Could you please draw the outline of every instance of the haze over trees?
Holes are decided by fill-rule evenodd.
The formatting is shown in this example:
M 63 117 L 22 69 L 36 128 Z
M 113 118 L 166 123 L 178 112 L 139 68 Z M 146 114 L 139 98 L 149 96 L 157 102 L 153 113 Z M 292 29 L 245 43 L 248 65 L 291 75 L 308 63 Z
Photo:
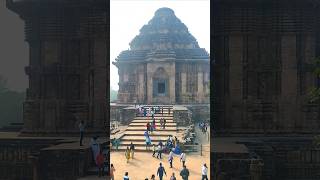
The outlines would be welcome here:
M 9 89 L 7 85 L 7 79 L 0 75 L 0 127 L 8 125 L 11 123 L 22 122 L 23 106 L 23 102 L 25 98 L 25 92 L 20 92 Z

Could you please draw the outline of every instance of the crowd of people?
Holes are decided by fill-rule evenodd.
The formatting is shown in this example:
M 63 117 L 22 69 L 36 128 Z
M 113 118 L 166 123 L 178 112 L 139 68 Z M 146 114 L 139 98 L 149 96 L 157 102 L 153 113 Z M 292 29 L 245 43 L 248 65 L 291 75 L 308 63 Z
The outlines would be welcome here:
M 206 133 L 208 128 L 208 123 L 203 121 L 201 122 L 199 122 L 199 127 L 203 133 Z
M 189 176 L 190 176 L 190 172 L 186 165 L 186 161 L 187 157 L 186 153 L 182 152 L 180 147 L 178 138 L 175 136 L 169 135 L 165 141 L 160 141 L 157 143 L 152 143 L 150 135 L 159 128 L 164 129 L 166 128 L 166 119 L 162 117 L 158 119 L 159 121 L 160 127 L 157 127 L 156 124 L 155 114 L 159 113 L 163 113 L 165 107 L 155 106 L 149 107 L 141 106 L 136 107 L 136 116 L 150 117 L 151 121 L 146 123 L 146 130 L 144 133 L 145 141 L 145 145 L 146 150 L 152 150 L 152 157 L 159 159 L 163 159 L 163 153 L 168 154 L 169 169 L 174 167 L 174 156 L 179 156 L 181 164 L 181 169 L 179 174 L 183 180 L 188 180 Z M 167 175 L 166 170 L 162 163 L 160 163 L 157 169 L 156 173 L 144 179 L 147 180 L 155 180 L 157 176 L 161 180 Z M 131 141 L 131 144 L 126 148 L 125 153 L 125 157 L 128 164 L 130 161 L 130 159 L 134 159 L 135 146 Z M 205 163 L 201 168 L 202 180 L 206 180 L 208 179 L 207 175 L 208 169 Z M 114 179 L 115 166 L 111 163 L 110 172 L 110 176 L 112 180 Z M 204 133 L 207 128 L 207 124 L 203 122 L 199 124 Z M 130 178 L 129 172 L 125 172 L 122 180 L 129 180 Z M 113 139 L 112 141 L 112 145 L 117 147 L 120 143 L 119 140 Z M 174 172 L 170 176 L 170 180 L 176 180 L 177 178 Z M 168 108 L 168 113 L 170 113 L 170 108 Z
M 157 172 L 155 176 L 155 174 L 152 174 L 150 178 L 150 180 L 155 180 L 156 176 L 157 175 L 159 178 L 159 180 L 163 180 L 163 177 L 168 175 L 162 163 L 159 163 L 159 167 L 157 168 Z M 190 175 L 190 171 L 189 170 L 186 166 L 187 165 L 183 165 L 179 175 L 181 176 L 182 180 L 188 180 Z M 202 177 L 201 175 L 201 180 L 208 180 L 208 174 L 207 176 L 208 171 L 208 168 L 206 164 L 203 164 L 202 169 L 201 167 L 201 171 Z M 114 172 L 115 170 L 112 163 L 111 166 L 111 180 L 114 180 Z M 125 172 L 123 179 L 124 180 L 130 180 L 128 172 Z M 174 172 L 173 172 L 170 177 L 170 180 L 177 180 L 177 177 L 176 177 Z M 145 180 L 149 180 L 149 178 L 145 178 Z
M 164 110 L 166 109 L 168 110 L 168 114 L 172 113 L 171 112 L 171 108 L 169 107 L 165 108 L 167 107 L 161 106 L 150 106 L 152 107 L 148 106 L 138 105 L 139 106 L 135 106 L 136 110 L 136 116 L 149 117 L 155 117 L 153 116 L 157 113 L 162 115 L 164 114 Z

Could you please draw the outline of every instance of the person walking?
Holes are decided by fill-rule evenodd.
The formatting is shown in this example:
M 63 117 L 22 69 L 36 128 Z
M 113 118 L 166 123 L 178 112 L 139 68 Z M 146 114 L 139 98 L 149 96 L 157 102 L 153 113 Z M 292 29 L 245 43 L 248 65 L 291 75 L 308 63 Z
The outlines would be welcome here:
M 208 169 L 206 164 L 205 163 L 202 167 L 202 180 L 208 180 L 207 173 L 208 173 Z
M 114 168 L 113 164 L 111 164 L 110 173 L 110 180 L 115 180 L 114 177 L 115 168 Z
M 181 153 L 180 158 L 181 163 L 182 161 L 182 166 L 185 166 L 186 156 L 186 154 L 185 153 Z
M 152 157 L 155 157 L 156 149 L 156 147 L 154 143 L 152 149 L 153 150 L 153 154 Z
M 157 171 L 157 175 L 159 176 L 159 180 L 163 180 L 163 175 L 165 174 L 167 176 L 165 169 L 162 165 L 162 163 L 160 163 L 160 165 Z
M 124 175 L 123 180 L 129 180 L 128 172 L 125 172 L 125 177 Z
M 158 160 L 160 156 L 160 159 L 162 159 L 161 155 L 162 153 L 162 146 L 159 144 L 157 148 L 157 152 L 158 152 L 157 156 Z
M 133 143 L 131 142 L 130 146 L 131 158 L 134 159 L 134 153 L 135 147 Z
M 128 146 L 125 152 L 125 156 L 127 160 L 127 164 L 129 162 L 130 156 L 130 150 Z
M 189 174 L 189 170 L 185 167 L 187 166 L 183 166 L 183 168 L 180 173 L 180 177 L 181 176 L 183 180 L 188 180 Z
M 155 175 L 153 173 L 150 180 L 155 180 Z
M 98 177 L 101 177 L 103 173 L 104 158 L 103 153 L 102 155 L 102 150 L 100 150 L 100 151 L 96 158 L 96 163 L 98 170 Z
M 149 136 L 146 136 L 146 150 L 149 150 L 151 148 L 149 147 L 151 144 L 151 140 Z
M 166 123 L 166 119 L 164 119 L 163 122 L 163 129 L 165 129 Z
M 173 158 L 173 153 L 171 150 L 168 157 L 168 160 L 170 164 L 170 168 L 172 168 Z
M 175 173 L 172 173 L 171 178 L 170 176 L 170 180 L 176 180 Z
M 163 115 L 163 107 L 162 105 L 161 109 L 162 117 Z
M 84 127 L 85 129 L 84 121 L 80 121 L 79 125 L 80 137 L 80 146 L 83 146 L 83 142 L 82 144 L 84 133 Z
M 150 131 L 150 127 L 151 127 L 149 122 L 148 121 L 146 126 L 147 128 L 147 132 L 152 132 Z

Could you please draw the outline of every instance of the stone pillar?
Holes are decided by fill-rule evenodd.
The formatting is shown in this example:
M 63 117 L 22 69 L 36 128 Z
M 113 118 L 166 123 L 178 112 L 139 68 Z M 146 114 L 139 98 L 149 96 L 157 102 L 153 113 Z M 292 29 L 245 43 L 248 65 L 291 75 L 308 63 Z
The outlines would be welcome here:
M 203 73 L 204 72 L 200 71 L 198 73 L 198 97 L 197 99 L 200 104 L 203 100 L 204 95 L 203 86 Z
M 233 35 L 235 36 L 229 36 L 229 59 L 230 63 L 229 68 L 229 95 L 232 99 L 232 101 L 227 105 L 228 110 L 226 111 L 233 113 L 227 113 L 226 115 L 227 117 L 228 115 L 226 124 L 230 122 L 232 122 L 226 126 L 228 126 L 234 128 L 241 128 L 242 124 L 243 124 L 242 119 L 242 105 L 241 107 L 242 99 L 242 91 L 243 69 L 243 65 L 242 61 L 243 53 L 242 55 L 243 49 L 243 40 L 242 36 Z
M 291 112 L 299 112 L 296 104 L 297 90 L 297 72 L 296 49 L 296 35 L 288 35 L 282 37 L 281 44 L 281 62 L 282 66 L 281 79 L 281 101 L 280 112 L 282 113 L 281 124 L 284 128 L 284 130 L 292 130 L 295 123 L 297 119 L 297 114 Z
M 173 104 L 175 104 L 175 63 L 171 63 L 171 73 L 170 73 L 171 75 L 169 81 L 170 81 L 169 84 L 170 98 L 170 102 Z
M 147 103 L 150 104 L 152 103 L 153 99 L 153 88 L 152 75 L 150 71 L 149 73 L 149 69 L 147 66 L 147 88 L 146 86 L 147 90 Z
M 144 101 L 144 91 L 145 87 L 144 86 L 145 82 L 144 81 L 144 76 L 143 71 L 140 71 L 139 76 L 138 74 L 139 78 L 138 76 L 139 80 L 139 82 L 138 87 L 139 85 L 138 97 L 139 103 Z
M 181 91 L 182 95 L 186 93 L 186 74 L 187 73 L 183 72 L 181 74 Z

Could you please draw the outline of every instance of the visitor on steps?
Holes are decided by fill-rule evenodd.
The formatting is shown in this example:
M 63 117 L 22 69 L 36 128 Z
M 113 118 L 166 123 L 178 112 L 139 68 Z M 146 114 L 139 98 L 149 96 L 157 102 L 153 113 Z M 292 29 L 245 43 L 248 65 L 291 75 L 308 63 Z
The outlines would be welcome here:
M 185 167 L 187 166 L 183 166 L 183 168 L 180 173 L 180 177 L 181 176 L 183 180 L 188 180 L 189 174 L 189 170 Z
M 151 114 L 152 120 L 154 117 L 154 112 L 155 111 L 151 110 Z
M 113 165 L 114 164 L 111 164 L 110 173 L 110 180 L 114 180 L 114 175 L 115 169 Z
M 85 129 L 84 121 L 80 121 L 79 125 L 80 137 L 80 146 L 83 146 L 83 142 L 82 144 L 84 133 L 84 127 Z
M 163 115 L 163 107 L 162 105 L 161 109 L 162 117 Z
M 104 157 L 102 153 L 102 150 L 100 150 L 100 151 L 96 158 L 96 163 L 98 170 L 98 175 L 100 178 L 103 174 Z
M 148 122 L 146 126 L 147 128 L 147 132 L 151 131 L 150 130 L 150 123 Z
M 166 172 L 163 166 L 162 167 L 162 163 L 160 163 L 160 166 L 157 171 L 157 175 L 159 176 L 159 180 L 162 180 L 163 178 L 164 173 L 167 177 L 167 175 Z
M 168 157 L 168 160 L 170 164 L 170 168 L 172 168 L 173 158 L 173 153 L 171 150 Z
M 176 180 L 175 174 L 173 172 L 172 175 L 170 178 L 170 180 Z
M 128 146 L 125 152 L 125 156 L 127 160 L 127 164 L 129 162 L 130 156 L 130 150 Z
M 163 129 L 165 129 L 166 123 L 166 119 L 164 119 L 163 122 Z
M 134 159 L 134 153 L 135 147 L 133 143 L 131 142 L 130 146 L 131 158 Z
M 185 166 L 186 156 L 186 154 L 185 153 L 181 153 L 180 158 L 181 163 L 182 161 L 182 166 Z
M 146 136 L 146 150 L 149 150 L 149 146 L 151 145 L 151 140 L 149 136 Z
M 161 160 L 163 158 L 161 157 L 162 151 L 162 146 L 158 145 L 157 150 L 157 157 L 159 160 L 159 156 Z
M 143 116 L 146 117 L 147 113 L 147 111 L 145 107 L 143 110 Z
M 208 173 L 208 169 L 206 164 L 205 163 L 202 167 L 202 180 L 208 180 L 207 173 Z
M 124 176 L 123 180 L 129 180 L 128 172 L 125 172 L 125 176 Z

